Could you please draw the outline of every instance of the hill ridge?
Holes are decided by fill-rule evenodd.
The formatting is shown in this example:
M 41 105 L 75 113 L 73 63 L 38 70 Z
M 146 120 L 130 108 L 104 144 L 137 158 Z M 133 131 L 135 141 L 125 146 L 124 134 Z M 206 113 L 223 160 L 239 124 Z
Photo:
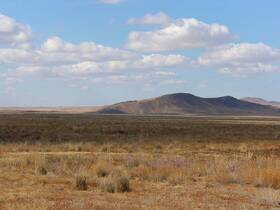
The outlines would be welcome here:
M 98 113 L 113 114 L 179 114 L 202 115 L 268 115 L 272 116 L 276 115 L 280 115 L 280 109 L 272 107 L 237 99 L 237 98 L 230 96 L 226 96 L 209 98 L 205 98 L 201 97 L 188 93 L 175 93 L 173 94 L 168 94 L 153 98 L 141 100 L 137 100 L 122 102 L 107 106 L 104 108 L 98 111 Z

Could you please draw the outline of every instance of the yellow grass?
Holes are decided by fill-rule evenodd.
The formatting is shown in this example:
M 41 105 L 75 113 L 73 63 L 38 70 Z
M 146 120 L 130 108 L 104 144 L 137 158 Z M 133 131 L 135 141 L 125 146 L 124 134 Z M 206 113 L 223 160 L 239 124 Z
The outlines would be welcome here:
M 171 144 L 167 142 L 159 147 L 153 143 L 138 146 L 139 150 L 135 153 L 130 152 L 134 146 L 128 143 L 116 145 L 109 150 L 104 150 L 108 145 L 83 144 L 31 146 L 27 152 L 22 150 L 22 145 L 2 145 L 0 149 L 0 167 L 1 171 L 0 178 L 0 209 L 89 209 L 185 209 L 201 208 L 206 209 L 236 209 L 237 205 L 239 209 L 271 209 L 279 207 L 280 171 L 280 157 L 277 153 L 272 155 L 270 151 L 280 149 L 280 145 L 276 142 L 254 143 L 250 142 L 236 143 L 184 143 L 175 141 Z M 82 148 L 74 151 L 73 148 Z

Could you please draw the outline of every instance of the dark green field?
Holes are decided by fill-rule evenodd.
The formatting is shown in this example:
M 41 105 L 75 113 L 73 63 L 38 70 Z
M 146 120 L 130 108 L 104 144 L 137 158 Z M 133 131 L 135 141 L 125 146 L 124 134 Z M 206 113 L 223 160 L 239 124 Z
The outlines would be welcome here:
M 100 115 L 82 114 L 76 115 L 54 114 L 15 114 L 13 115 L 0 115 L 0 141 L 3 143 L 52 143 L 78 142 L 94 142 L 107 143 L 113 141 L 123 142 L 134 141 L 167 141 L 175 138 L 184 141 L 233 141 L 256 140 L 280 140 L 280 118 L 242 118 L 190 117 L 168 116 L 142 116 Z

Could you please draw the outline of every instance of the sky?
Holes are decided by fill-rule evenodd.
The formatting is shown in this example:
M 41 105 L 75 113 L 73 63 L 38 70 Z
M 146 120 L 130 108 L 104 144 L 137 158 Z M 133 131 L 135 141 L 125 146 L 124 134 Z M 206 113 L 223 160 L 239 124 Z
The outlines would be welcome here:
M 248 96 L 280 101 L 280 26 L 279 0 L 210 0 L 75 0 L 0 0 L 0 106 L 90 106 L 110 104 L 122 101 L 149 98 L 171 93 L 184 92 L 204 97 L 214 97 L 230 95 L 239 98 Z

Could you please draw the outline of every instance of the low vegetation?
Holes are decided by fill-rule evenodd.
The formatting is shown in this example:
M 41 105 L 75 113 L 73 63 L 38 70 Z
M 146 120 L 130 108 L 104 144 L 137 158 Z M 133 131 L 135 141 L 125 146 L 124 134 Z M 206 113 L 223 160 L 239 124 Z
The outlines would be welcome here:
M 146 118 L 112 117 L 112 130 L 124 123 L 128 123 L 127 130 L 123 129 L 124 133 L 107 133 L 108 137 L 101 141 L 99 137 L 105 135 L 106 125 L 109 121 L 108 117 L 93 119 L 88 116 L 75 116 L 76 121 L 69 116 L 64 119 L 59 115 L 47 116 L 28 115 L 19 116 L 19 120 L 26 118 L 27 123 L 24 127 L 24 132 L 34 135 L 38 129 L 39 140 L 32 143 L 24 140 L 26 136 L 18 137 L 17 141 L 5 142 L 0 145 L 0 188 L 0 209 L 106 209 L 150 210 L 159 209 L 274 209 L 280 208 L 280 142 L 276 141 L 280 131 L 276 129 L 280 124 L 279 119 L 222 119 L 208 118 L 202 119 L 190 118 Z M 80 135 L 72 135 L 73 140 L 50 143 L 39 130 L 43 128 L 44 121 L 57 123 L 49 133 L 58 137 L 62 129 L 59 124 L 64 122 L 66 131 L 71 123 L 76 124 L 74 131 L 83 130 Z M 6 122 L 3 129 L 12 134 L 12 130 L 21 130 L 20 126 L 17 121 L 13 122 L 14 116 L 4 116 L 0 121 L 2 125 Z M 160 134 L 157 130 L 153 132 L 148 127 L 161 126 L 172 131 L 167 139 L 162 132 L 163 140 L 159 142 Z M 84 139 L 83 132 L 87 135 L 93 132 L 88 130 L 91 126 L 96 130 L 100 129 L 100 136 L 95 140 L 96 134 L 87 141 L 79 141 L 74 138 Z M 252 131 L 257 132 L 261 137 L 254 139 L 248 137 Z M 199 130 L 208 133 L 219 132 L 212 137 L 203 133 L 195 133 Z M 194 128 L 189 134 L 186 130 L 190 127 Z M 238 134 L 235 126 L 241 126 Z M 0 128 L 1 133 L 5 132 Z M 116 140 L 112 141 L 113 136 Z

